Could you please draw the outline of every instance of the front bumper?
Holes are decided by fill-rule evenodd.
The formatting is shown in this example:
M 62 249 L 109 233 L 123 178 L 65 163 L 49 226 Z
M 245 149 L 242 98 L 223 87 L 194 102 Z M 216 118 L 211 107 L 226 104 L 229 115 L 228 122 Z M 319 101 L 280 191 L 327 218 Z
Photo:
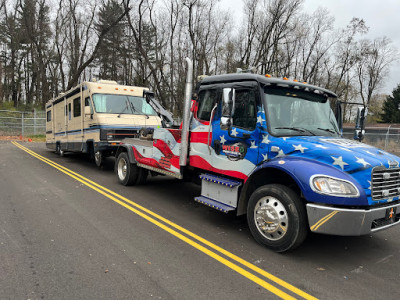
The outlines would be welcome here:
M 311 231 L 317 233 L 346 236 L 359 236 L 386 229 L 393 226 L 400 224 L 400 203 L 399 203 L 377 208 L 365 209 L 347 209 L 331 207 L 314 204 L 307 204 L 307 209 L 308 219 Z

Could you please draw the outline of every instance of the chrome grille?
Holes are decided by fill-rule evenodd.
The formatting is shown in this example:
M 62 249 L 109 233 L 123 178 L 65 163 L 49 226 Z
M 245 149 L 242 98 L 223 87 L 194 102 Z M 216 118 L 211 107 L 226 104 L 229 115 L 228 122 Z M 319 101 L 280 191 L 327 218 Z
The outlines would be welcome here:
M 384 167 L 375 167 L 372 172 L 371 191 L 372 195 L 372 199 L 376 201 L 395 197 L 400 196 L 400 168 L 394 168 L 388 169 Z

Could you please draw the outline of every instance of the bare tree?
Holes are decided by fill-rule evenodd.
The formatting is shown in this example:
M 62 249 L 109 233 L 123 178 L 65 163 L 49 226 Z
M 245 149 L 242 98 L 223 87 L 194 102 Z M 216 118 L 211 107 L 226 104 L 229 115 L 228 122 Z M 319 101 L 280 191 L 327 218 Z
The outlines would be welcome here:
M 382 38 L 378 38 L 372 41 L 366 40 L 359 41 L 359 58 L 357 66 L 357 74 L 359 85 L 359 90 L 362 101 L 365 107 L 369 104 L 372 98 L 373 94 L 380 86 L 389 69 L 389 66 L 395 61 L 399 59 L 399 52 L 393 47 L 390 39 L 384 37 Z

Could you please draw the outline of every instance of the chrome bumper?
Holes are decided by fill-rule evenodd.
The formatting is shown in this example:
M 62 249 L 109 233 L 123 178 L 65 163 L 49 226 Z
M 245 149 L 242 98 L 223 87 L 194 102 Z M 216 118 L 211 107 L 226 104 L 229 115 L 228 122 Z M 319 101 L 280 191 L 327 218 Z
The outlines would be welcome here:
M 400 224 L 400 203 L 393 205 L 365 210 L 363 209 L 346 209 L 330 207 L 314 204 L 307 204 L 307 209 L 308 219 L 311 231 L 317 233 L 346 236 L 355 236 L 364 235 L 391 227 Z

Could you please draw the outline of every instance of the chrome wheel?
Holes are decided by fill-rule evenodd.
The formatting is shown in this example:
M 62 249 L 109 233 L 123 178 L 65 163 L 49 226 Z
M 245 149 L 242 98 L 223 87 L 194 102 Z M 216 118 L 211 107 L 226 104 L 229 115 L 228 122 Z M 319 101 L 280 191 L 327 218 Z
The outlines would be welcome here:
M 262 198 L 256 203 L 254 211 L 254 222 L 258 230 L 263 236 L 269 240 L 276 241 L 284 237 L 287 231 L 288 225 L 288 214 L 284 206 L 277 198 L 271 196 L 267 196 Z
M 117 169 L 117 173 L 120 180 L 120 181 L 124 181 L 127 175 L 127 160 L 126 162 L 125 158 L 120 158 L 118 162 Z
M 98 167 L 102 166 L 103 162 L 103 155 L 101 151 L 96 151 L 94 155 L 95 163 Z

